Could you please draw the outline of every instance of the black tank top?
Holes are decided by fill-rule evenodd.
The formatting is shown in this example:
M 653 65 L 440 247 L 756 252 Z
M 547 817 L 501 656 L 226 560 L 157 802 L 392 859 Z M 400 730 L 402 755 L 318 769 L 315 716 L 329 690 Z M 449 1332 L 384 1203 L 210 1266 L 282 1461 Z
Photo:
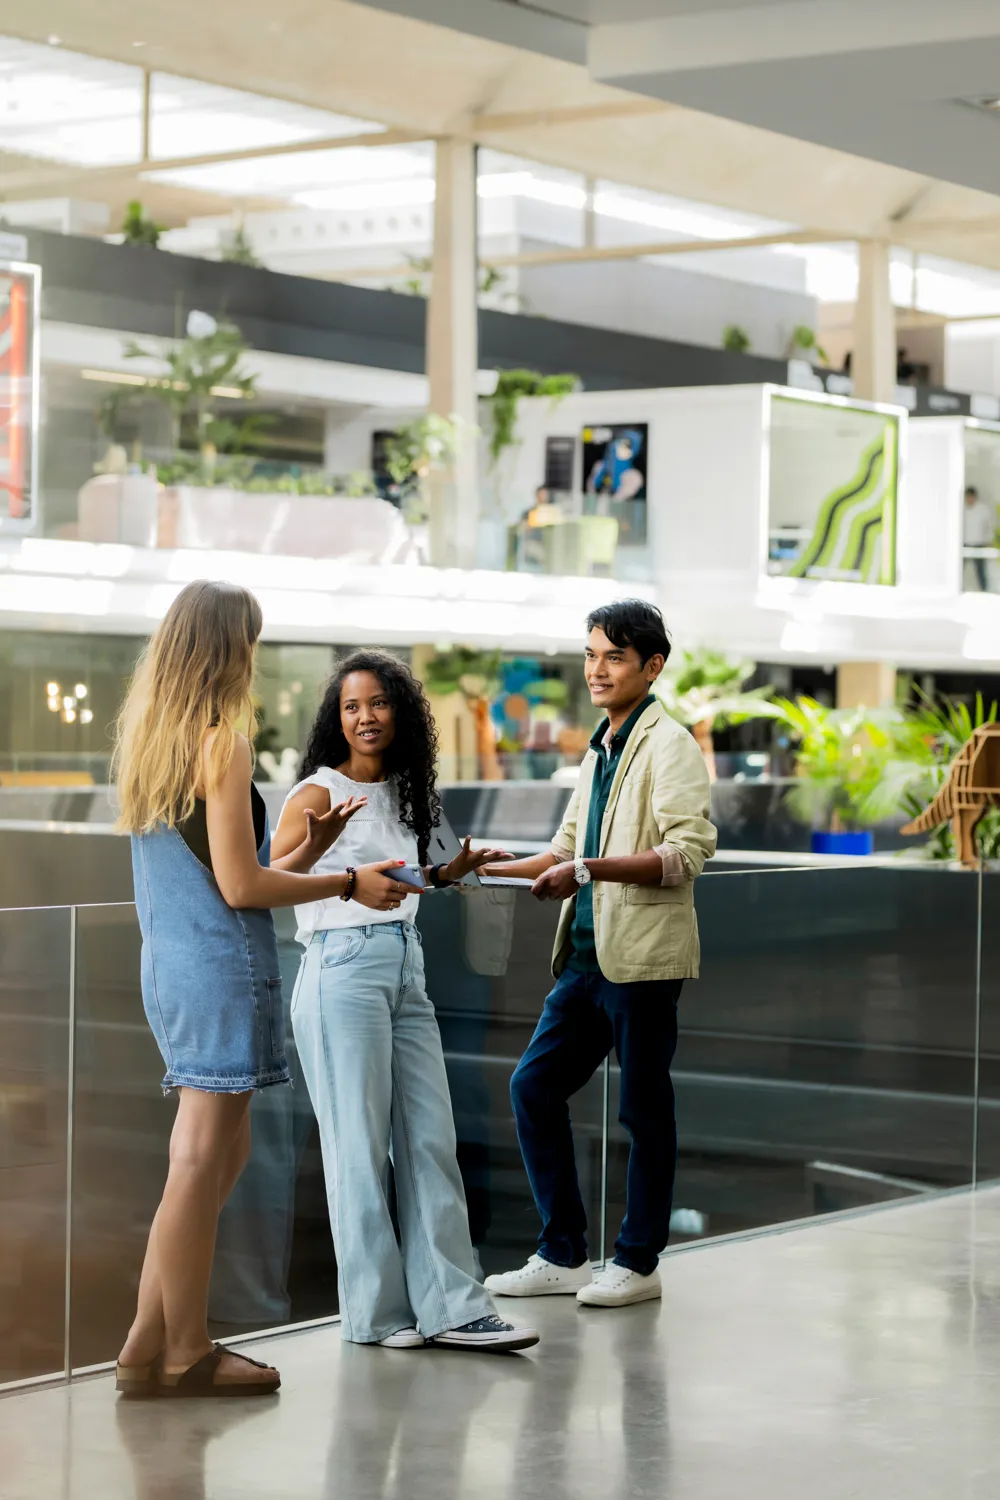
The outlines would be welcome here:
M 203 865 L 211 871 L 213 869 L 209 842 L 205 800 L 198 798 L 192 813 L 188 818 L 177 823 L 176 828 L 187 845 Z M 267 815 L 264 801 L 255 784 L 251 783 L 251 800 L 256 846 L 258 852 L 264 842 Z

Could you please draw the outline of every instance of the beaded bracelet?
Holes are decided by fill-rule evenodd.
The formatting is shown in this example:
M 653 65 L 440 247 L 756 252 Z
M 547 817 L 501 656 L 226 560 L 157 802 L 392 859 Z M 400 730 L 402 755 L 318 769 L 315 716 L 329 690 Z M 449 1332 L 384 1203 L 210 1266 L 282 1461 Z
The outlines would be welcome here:
M 347 867 L 346 872 L 348 878 L 348 882 L 346 887 L 340 898 L 343 902 L 348 902 L 352 899 L 357 880 L 357 871 L 355 867 Z

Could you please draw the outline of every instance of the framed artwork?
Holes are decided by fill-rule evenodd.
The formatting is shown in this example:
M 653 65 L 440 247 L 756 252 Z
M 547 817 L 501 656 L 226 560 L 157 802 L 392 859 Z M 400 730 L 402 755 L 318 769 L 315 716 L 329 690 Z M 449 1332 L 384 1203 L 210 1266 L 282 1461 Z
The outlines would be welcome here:
M 40 274 L 39 267 L 0 261 L 0 531 L 28 532 L 37 528 L 39 400 L 38 325 Z

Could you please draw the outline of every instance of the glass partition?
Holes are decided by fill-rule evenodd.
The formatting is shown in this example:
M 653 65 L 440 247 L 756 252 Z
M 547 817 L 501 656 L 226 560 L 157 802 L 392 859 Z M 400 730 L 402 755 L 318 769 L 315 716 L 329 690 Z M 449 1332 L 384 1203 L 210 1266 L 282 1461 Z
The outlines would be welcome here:
M 139 984 L 141 942 L 134 906 L 126 904 L 76 907 L 74 1103 L 71 1192 L 72 1229 L 69 1355 L 72 1368 L 84 1368 L 114 1357 L 131 1323 L 148 1230 L 164 1183 L 173 1106 L 164 1101 L 159 1084 L 164 1065 L 145 1020 Z
M 428 991 L 436 1006 L 450 1082 L 458 1140 L 458 1154 L 469 1207 L 473 1243 L 486 1274 L 519 1266 L 535 1248 L 539 1225 L 519 1152 L 509 1097 L 510 1077 L 529 1041 L 551 982 L 549 964 L 557 909 L 534 902 L 526 889 L 496 888 L 432 898 L 421 903 L 419 924 L 424 944 Z M 572 1109 L 579 1180 L 590 1223 L 596 1227 L 600 1218 L 604 1138 L 603 1079 L 599 1075 L 573 1098 Z
M 981 986 L 978 1019 L 977 1076 L 978 1113 L 977 1118 L 977 1182 L 995 1184 L 1000 1177 L 1000 874 L 987 874 L 982 877 L 981 934 Z
M 697 885 L 697 905 L 703 952 L 703 977 L 682 994 L 679 1045 L 673 1072 L 679 1127 L 679 1161 L 672 1240 L 713 1236 L 971 1182 L 974 1174 L 978 876 L 943 866 L 864 867 L 706 874 Z M 613 1067 L 608 1215 L 611 1240 L 623 1208 L 627 1141 L 617 1121 L 617 1070 Z
M 71 910 L 57 909 L 0 910 L 0 1385 L 59 1372 L 66 1362 L 67 1134 L 70 1111 Z
M 696 1240 L 971 1183 L 1000 1176 L 1000 1025 L 996 973 L 1000 881 L 946 867 L 872 866 L 710 873 L 698 885 L 705 974 L 685 988 L 674 1077 L 681 1144 L 671 1243 Z M 164 1180 L 173 1106 L 161 1093 L 162 1062 L 145 1024 L 139 987 L 139 936 L 133 906 L 127 904 L 0 912 L 0 1385 L 79 1370 L 113 1359 L 132 1314 L 146 1235 Z M 558 908 L 534 902 L 524 888 L 496 887 L 478 892 L 438 894 L 422 902 L 419 925 L 446 1057 L 474 1245 L 484 1274 L 520 1264 L 535 1246 L 538 1224 L 511 1117 L 508 1085 L 550 988 L 549 959 Z M 336 1269 L 317 1132 L 289 1030 L 293 1089 L 269 1089 L 254 1099 L 252 1159 L 222 1217 L 209 1310 L 216 1336 L 280 1327 L 337 1313 Z M 618 1071 L 613 1058 L 570 1103 L 594 1257 L 610 1252 L 623 1213 L 628 1140 L 618 1121 Z M 287 1008 L 300 958 L 291 913 L 276 918 Z

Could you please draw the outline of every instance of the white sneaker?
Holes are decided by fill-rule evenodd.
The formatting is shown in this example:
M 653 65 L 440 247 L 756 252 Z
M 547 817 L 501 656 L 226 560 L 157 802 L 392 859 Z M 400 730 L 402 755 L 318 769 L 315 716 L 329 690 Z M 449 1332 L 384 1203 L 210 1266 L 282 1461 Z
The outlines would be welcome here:
M 577 1300 L 585 1305 L 616 1307 L 662 1297 L 662 1287 L 659 1270 L 645 1276 L 612 1262 L 608 1264 L 592 1283 L 581 1288 L 577 1294 Z
M 589 1286 L 581 1287 L 576 1296 L 577 1301 L 593 1308 L 625 1308 L 632 1302 L 649 1302 L 664 1295 L 660 1279 L 660 1272 L 655 1271 L 648 1277 L 641 1277 L 637 1271 L 628 1271 L 627 1266 L 618 1266 L 612 1260 Z
M 400 1329 L 379 1341 L 380 1346 L 395 1349 L 412 1349 L 425 1347 L 426 1341 L 414 1326 Z
M 555 1295 L 575 1295 L 592 1282 L 592 1273 L 589 1261 L 575 1268 L 558 1267 L 534 1253 L 523 1268 L 513 1272 L 496 1274 L 486 1277 L 485 1288 L 495 1295 L 521 1297 Z
M 492 1313 L 467 1325 L 435 1335 L 430 1341 L 434 1346 L 457 1349 L 474 1349 L 497 1352 L 508 1352 L 530 1348 L 538 1344 L 540 1335 L 533 1329 L 513 1326 Z

